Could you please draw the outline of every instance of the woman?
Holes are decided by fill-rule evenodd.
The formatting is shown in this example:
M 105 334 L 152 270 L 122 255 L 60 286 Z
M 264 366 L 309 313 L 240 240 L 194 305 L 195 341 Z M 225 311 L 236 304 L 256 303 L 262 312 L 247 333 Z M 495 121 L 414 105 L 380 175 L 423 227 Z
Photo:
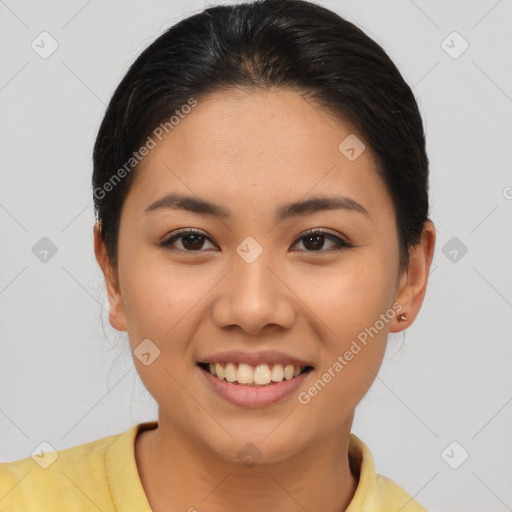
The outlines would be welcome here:
M 159 407 L 158 421 L 142 423 L 123 433 L 63 450 L 56 457 L 44 453 L 0 466 L 0 511 L 191 511 L 249 510 L 298 511 L 426 511 L 409 493 L 388 478 L 377 474 L 369 448 L 351 432 L 355 408 L 372 384 L 382 362 L 389 332 L 403 331 L 415 320 L 424 299 L 435 242 L 435 229 L 428 217 L 428 166 L 422 122 L 413 94 L 383 49 L 352 24 L 326 8 L 300 0 L 267 0 L 233 6 L 211 7 L 172 26 L 138 57 L 112 96 L 94 147 L 93 195 L 98 218 L 94 230 L 95 255 L 105 277 L 112 327 L 127 332 L 137 371 Z

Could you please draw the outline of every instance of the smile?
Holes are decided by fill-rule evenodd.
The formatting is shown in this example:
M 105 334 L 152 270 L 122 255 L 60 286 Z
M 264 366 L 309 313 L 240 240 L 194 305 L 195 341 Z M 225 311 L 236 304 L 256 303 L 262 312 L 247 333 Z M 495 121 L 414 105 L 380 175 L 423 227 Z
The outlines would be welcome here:
M 227 362 L 225 363 L 208 363 L 199 363 L 199 366 L 218 379 L 224 380 L 230 383 L 248 386 L 266 386 L 278 383 L 284 380 L 288 381 L 298 377 L 303 374 L 312 370 L 312 366 L 299 366 L 291 364 L 261 364 L 254 366 L 244 363 Z

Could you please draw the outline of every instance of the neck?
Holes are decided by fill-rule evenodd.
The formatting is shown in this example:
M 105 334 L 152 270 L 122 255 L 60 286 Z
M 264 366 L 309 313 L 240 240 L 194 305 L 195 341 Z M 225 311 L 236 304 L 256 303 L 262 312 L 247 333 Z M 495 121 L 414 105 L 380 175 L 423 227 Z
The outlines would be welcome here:
M 358 478 L 351 470 L 348 449 L 349 438 L 353 415 L 343 424 L 315 443 L 309 445 L 293 457 L 273 463 L 257 463 L 251 466 L 238 462 L 227 461 L 200 444 L 159 413 L 158 428 L 140 433 L 135 444 L 136 461 L 143 487 L 153 512 L 186 510 L 191 512 L 205 510 L 216 512 L 235 509 L 247 512 L 259 512 L 263 509 L 270 509 L 276 512 L 317 512 L 342 512 L 346 510 L 356 490 Z

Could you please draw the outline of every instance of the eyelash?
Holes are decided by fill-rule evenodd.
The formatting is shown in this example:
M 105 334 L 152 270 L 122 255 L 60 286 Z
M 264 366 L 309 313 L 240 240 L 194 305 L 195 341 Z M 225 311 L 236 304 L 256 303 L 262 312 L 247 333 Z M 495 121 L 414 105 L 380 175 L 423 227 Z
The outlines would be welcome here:
M 303 252 L 323 254 L 324 253 L 341 251 L 352 247 L 354 246 L 341 238 L 334 235 L 321 229 L 310 229 L 303 235 L 294 241 L 293 246 L 305 238 L 315 235 L 322 235 L 331 241 L 336 243 L 339 246 L 326 251 L 324 250 L 320 250 L 316 251 L 308 250 L 303 251 Z M 190 253 L 199 252 L 206 252 L 201 250 L 196 251 L 177 249 L 170 246 L 179 239 L 187 235 L 198 235 L 211 241 L 212 240 L 201 232 L 193 229 L 183 229 L 185 230 L 180 230 L 169 237 L 160 243 L 159 246 L 174 252 L 186 252 Z

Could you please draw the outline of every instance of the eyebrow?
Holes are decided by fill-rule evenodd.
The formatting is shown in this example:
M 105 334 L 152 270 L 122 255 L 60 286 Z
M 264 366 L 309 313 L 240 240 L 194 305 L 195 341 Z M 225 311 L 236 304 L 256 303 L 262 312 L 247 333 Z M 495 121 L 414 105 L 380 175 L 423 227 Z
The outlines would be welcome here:
M 340 196 L 330 196 L 318 195 L 302 201 L 287 203 L 277 208 L 275 212 L 275 220 L 279 221 L 316 212 L 339 209 L 351 212 L 357 212 L 370 217 L 368 211 L 358 202 L 348 197 Z M 160 209 L 184 210 L 203 215 L 209 215 L 228 220 L 232 218 L 231 212 L 225 207 L 197 197 L 183 195 L 175 193 L 170 193 L 159 199 L 147 207 L 144 211 L 145 215 Z

